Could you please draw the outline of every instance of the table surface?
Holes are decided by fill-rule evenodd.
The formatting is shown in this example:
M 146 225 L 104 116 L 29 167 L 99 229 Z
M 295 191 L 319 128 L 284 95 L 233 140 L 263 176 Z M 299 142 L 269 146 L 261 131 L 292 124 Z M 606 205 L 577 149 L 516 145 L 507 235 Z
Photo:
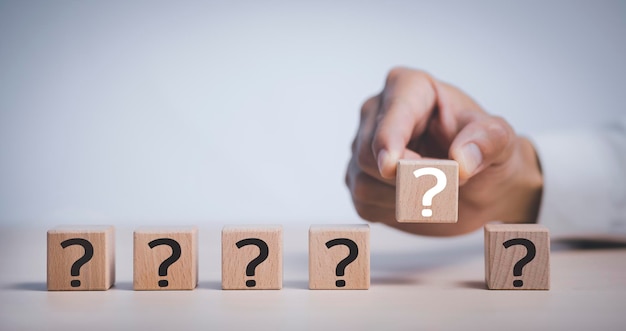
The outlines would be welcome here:
M 553 241 L 551 257 L 551 291 L 490 291 L 485 288 L 483 237 L 481 232 L 455 238 L 426 238 L 405 234 L 380 225 L 373 225 L 371 231 L 371 288 L 367 290 L 308 290 L 308 227 L 299 225 L 284 226 L 284 281 L 282 290 L 234 291 L 221 291 L 220 226 L 200 226 L 199 241 L 199 287 L 192 291 L 132 291 L 132 227 L 116 228 L 117 283 L 110 291 L 90 292 L 46 292 L 46 229 L 0 226 L 0 330 L 77 330 L 86 326 L 91 330 L 166 330 L 170 329 L 261 330 L 381 330 L 453 329 L 554 330 L 623 330 L 626 326 L 626 244 L 614 241 L 586 240 Z

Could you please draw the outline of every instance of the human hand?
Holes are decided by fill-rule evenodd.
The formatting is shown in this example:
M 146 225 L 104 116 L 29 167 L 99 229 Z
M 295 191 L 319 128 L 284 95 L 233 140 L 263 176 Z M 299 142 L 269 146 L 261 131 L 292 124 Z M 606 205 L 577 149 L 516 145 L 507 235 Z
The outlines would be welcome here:
M 435 236 L 447 236 L 463 234 L 476 230 L 489 221 L 497 220 L 512 223 L 536 223 L 541 196 L 543 178 L 534 148 L 528 140 L 517 135 L 504 119 L 487 114 L 479 105 L 463 92 L 455 87 L 437 80 L 425 72 L 404 68 L 395 68 L 389 72 L 384 89 L 381 93 L 367 100 L 362 107 L 360 125 L 352 145 L 352 156 L 346 174 L 346 183 L 351 193 L 356 210 L 361 217 L 371 222 L 381 222 L 401 230 L 417 234 Z M 398 223 L 395 218 L 395 178 L 398 159 L 449 158 L 459 162 L 459 215 L 457 224 Z

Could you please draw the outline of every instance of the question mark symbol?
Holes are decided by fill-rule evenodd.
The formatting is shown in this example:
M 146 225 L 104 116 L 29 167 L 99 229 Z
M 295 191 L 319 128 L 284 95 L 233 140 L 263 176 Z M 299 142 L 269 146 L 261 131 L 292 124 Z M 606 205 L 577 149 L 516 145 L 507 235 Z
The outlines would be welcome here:
M 522 276 L 522 270 L 524 266 L 533 260 L 536 254 L 536 249 L 534 244 L 530 240 L 523 238 L 515 238 L 504 242 L 503 245 L 507 249 L 512 246 L 517 245 L 521 245 L 526 247 L 527 254 L 514 265 L 513 272 L 513 276 Z M 513 287 L 523 287 L 523 281 L 521 280 L 513 280 Z
M 255 270 L 257 266 L 266 260 L 269 254 L 269 250 L 268 246 L 266 242 L 260 239 L 256 238 L 249 238 L 238 241 L 236 244 L 237 248 L 241 248 L 248 245 L 253 245 L 258 247 L 260 251 L 259 255 L 249 263 L 246 268 L 246 276 L 255 276 Z M 246 281 L 246 287 L 256 287 L 256 281 L 252 279 Z
M 180 258 L 181 254 L 181 249 L 180 244 L 176 241 L 172 239 L 168 238 L 160 238 L 152 241 L 148 243 L 149 247 L 152 249 L 155 247 L 162 245 L 168 245 L 172 250 L 172 254 L 160 264 L 158 272 L 159 276 L 167 276 L 168 268 Z M 168 280 L 158 280 L 158 287 L 166 287 L 169 285 Z
M 94 252 L 93 246 L 88 240 L 80 238 L 73 238 L 64 241 L 60 243 L 63 249 L 70 246 L 77 245 L 82 246 L 84 250 L 84 255 L 73 263 L 71 269 L 71 276 L 79 276 L 81 267 L 92 259 Z M 80 287 L 81 283 L 80 280 L 75 279 L 70 282 L 71 287 Z
M 336 276 L 340 277 L 345 275 L 345 268 L 351 263 L 358 257 L 358 248 L 357 244 L 353 241 L 349 239 L 345 238 L 338 238 L 326 242 L 326 247 L 329 249 L 337 245 L 346 245 L 349 249 L 349 255 L 338 263 L 335 272 Z M 336 287 L 345 287 L 345 280 L 336 280 Z
M 430 175 L 435 176 L 437 182 L 435 186 L 425 192 L 422 199 L 422 204 L 424 207 L 428 207 L 432 206 L 432 201 L 433 197 L 443 191 L 447 184 L 447 179 L 445 173 L 441 170 L 437 168 L 430 167 L 426 167 L 415 170 L 413 173 L 416 178 L 426 175 Z M 432 210 L 428 208 L 422 209 L 422 217 L 432 217 Z

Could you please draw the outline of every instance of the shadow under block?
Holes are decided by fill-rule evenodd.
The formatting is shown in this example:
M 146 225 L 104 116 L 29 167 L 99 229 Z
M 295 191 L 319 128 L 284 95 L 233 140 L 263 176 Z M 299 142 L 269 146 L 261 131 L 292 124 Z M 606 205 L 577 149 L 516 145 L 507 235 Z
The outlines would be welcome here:
M 198 231 L 196 227 L 191 226 L 187 227 L 147 227 L 137 229 L 134 233 L 133 285 L 134 290 L 192 290 L 198 285 Z
M 270 289 L 277 290 L 282 288 L 283 276 L 283 254 L 282 250 L 283 242 L 283 231 L 282 226 L 225 226 L 222 231 L 222 289 L 227 290 L 255 290 Z
M 550 284 L 550 247 L 549 232 L 546 227 L 536 224 L 488 224 L 484 226 L 485 249 L 485 280 L 489 289 L 504 290 L 549 290 Z
M 101 290 L 107 290 L 115 283 L 115 243 L 113 226 L 60 226 L 47 231 L 47 287 L 48 291 Z
M 456 223 L 458 218 L 458 162 L 451 160 L 424 159 L 422 160 L 399 160 L 397 167 L 396 186 L 396 218 L 398 222 L 407 223 Z
M 357 224 L 353 225 L 313 225 L 309 231 L 309 289 L 329 289 L 333 290 L 348 289 L 369 289 L 370 283 L 370 229 L 368 224 Z

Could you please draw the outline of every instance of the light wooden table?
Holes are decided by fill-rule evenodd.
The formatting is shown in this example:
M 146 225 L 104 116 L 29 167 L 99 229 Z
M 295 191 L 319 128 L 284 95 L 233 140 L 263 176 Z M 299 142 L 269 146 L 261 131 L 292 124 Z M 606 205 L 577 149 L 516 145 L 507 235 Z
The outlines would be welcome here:
M 220 284 L 220 226 L 200 225 L 200 285 L 195 291 L 138 292 L 132 291 L 132 227 L 116 228 L 117 280 L 115 287 L 106 292 L 46 292 L 46 228 L 0 227 L 0 330 L 193 330 L 448 330 L 626 330 L 626 244 L 589 242 L 576 244 L 553 242 L 552 259 L 552 289 L 548 291 L 490 291 L 485 289 L 482 232 L 451 239 L 415 237 L 376 224 L 371 230 L 371 254 L 372 274 L 370 291 L 308 291 L 307 226 L 284 226 L 284 286 L 282 290 L 266 291 L 222 291 Z

